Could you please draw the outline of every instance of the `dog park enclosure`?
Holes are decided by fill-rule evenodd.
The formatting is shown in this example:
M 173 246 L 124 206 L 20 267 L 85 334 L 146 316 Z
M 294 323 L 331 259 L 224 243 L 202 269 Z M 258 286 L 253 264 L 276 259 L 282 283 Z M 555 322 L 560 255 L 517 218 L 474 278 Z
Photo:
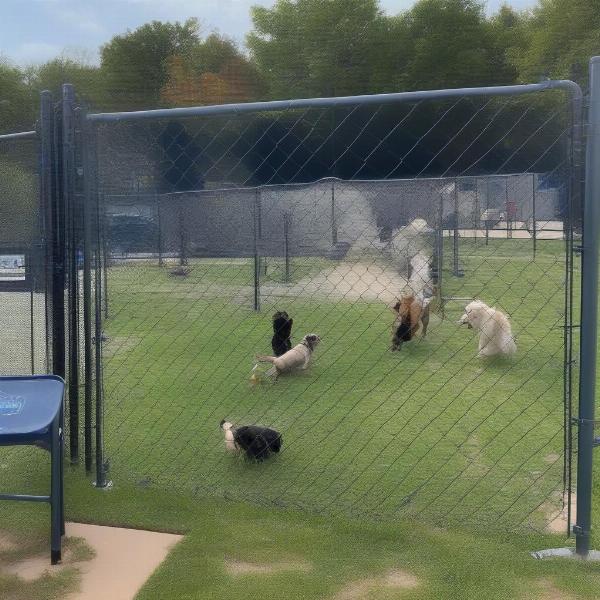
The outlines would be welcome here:
M 2 289 L 24 320 L 10 319 L 4 334 L 29 341 L 29 352 L 18 365 L 2 362 L 2 370 L 51 370 L 66 377 L 69 388 L 68 417 L 71 460 L 83 460 L 101 487 L 109 478 L 178 491 L 385 520 L 409 515 L 436 524 L 455 522 L 477 527 L 546 529 L 563 511 L 570 522 L 578 426 L 579 345 L 580 303 L 584 152 L 582 95 L 575 83 L 548 81 L 530 85 L 103 114 L 87 112 L 69 85 L 57 101 L 44 94 L 38 131 L 0 137 L 2 159 L 15 174 L 4 178 L 3 203 L 19 185 L 35 199 L 33 232 L 7 239 L 5 271 L 22 269 L 12 256 L 33 257 L 25 291 Z M 249 385 L 254 354 L 269 352 L 272 313 L 284 309 L 294 318 L 293 341 L 312 331 L 323 337 L 309 372 L 271 384 Z M 390 353 L 392 302 L 406 291 L 415 255 L 426 257 L 435 291 L 428 335 Z M 466 304 L 477 297 L 509 315 L 518 350 L 513 360 L 482 361 L 476 357 L 476 338 L 456 324 Z M 262 465 L 245 464 L 226 454 L 218 423 L 224 418 L 239 424 L 261 423 L 284 433 L 281 455 Z M 19 152 L 31 161 L 21 166 Z

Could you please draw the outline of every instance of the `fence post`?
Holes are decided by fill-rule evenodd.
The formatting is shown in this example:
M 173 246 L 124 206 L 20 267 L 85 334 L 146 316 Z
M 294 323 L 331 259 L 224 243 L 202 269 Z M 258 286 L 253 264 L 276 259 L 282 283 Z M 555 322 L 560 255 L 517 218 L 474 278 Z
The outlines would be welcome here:
M 103 326 L 102 320 L 103 298 L 106 298 L 106 290 L 103 290 L 103 276 L 106 284 L 106 271 L 101 267 L 107 256 L 106 248 L 103 217 L 101 203 L 102 198 L 98 195 L 94 206 L 96 235 L 94 240 L 95 252 L 94 290 L 95 294 L 94 310 L 95 316 L 94 328 L 95 344 L 95 433 L 96 451 L 95 455 L 96 479 L 94 485 L 99 488 L 106 488 L 110 485 L 107 481 L 104 454 L 104 396 L 102 358 Z M 108 304 L 106 299 L 106 312 Z
M 474 246 L 477 247 L 478 236 L 478 232 L 480 224 L 480 206 L 479 199 L 478 178 L 475 178 L 475 188 L 474 219 L 474 224 L 473 222 L 474 230 Z
M 183 204 L 184 200 L 182 196 L 179 196 L 178 201 L 178 215 L 179 223 L 180 245 L 180 265 L 184 266 L 188 264 L 187 249 L 187 225 L 184 213 L 184 206 Z
M 100 228 L 98 234 L 100 236 L 102 251 L 102 257 L 100 263 L 102 266 L 102 292 L 100 301 L 103 302 L 104 312 L 104 319 L 109 319 L 108 274 L 108 270 L 110 257 L 107 239 L 107 232 L 108 228 L 106 216 L 104 213 L 105 208 L 105 197 L 102 193 L 98 197 L 97 201 L 98 209 L 101 215 Z
M 290 213 L 286 210 L 283 214 L 284 226 L 284 257 L 285 263 L 284 282 L 287 283 L 290 281 L 290 265 L 289 242 L 289 232 L 291 217 Z
M 156 197 L 157 228 L 157 232 L 158 240 L 157 238 L 158 250 L 158 266 L 161 267 L 163 266 L 162 238 L 161 210 L 161 196 L 157 194 Z
M 536 177 L 535 173 L 532 173 L 532 209 L 533 243 L 533 257 L 535 260 L 537 248 L 537 236 L 536 213 L 536 183 L 535 179 Z
M 459 213 L 458 190 L 458 181 L 456 178 L 454 181 L 454 224 L 453 247 L 453 274 L 456 278 L 464 276 L 459 267 Z
M 260 235 L 260 225 L 259 204 L 260 200 L 259 197 L 260 191 L 256 190 L 255 192 L 253 214 L 254 226 L 253 230 L 254 238 L 254 311 L 260 311 L 260 260 L 258 239 Z
M 335 215 L 335 181 L 332 181 L 331 192 L 331 216 L 332 238 L 332 246 L 336 246 L 338 240 L 338 236 L 337 225 Z
M 66 375 L 65 320 L 65 273 L 64 202 L 58 188 L 61 155 L 57 152 L 57 144 L 59 137 L 58 125 L 60 121 L 61 115 L 55 120 L 53 100 L 50 91 L 42 91 L 40 100 L 41 106 L 40 118 L 41 132 L 41 169 L 42 173 L 41 188 L 44 203 L 47 273 L 46 294 L 50 296 L 51 321 L 50 325 L 52 344 L 52 372 L 65 379 Z
M 598 259 L 600 227 L 600 56 L 590 59 L 590 100 L 588 122 L 585 193 L 582 271 L 581 331 L 580 348 L 580 383 L 578 427 L 577 504 L 577 520 L 574 530 L 576 537 L 576 553 L 585 558 L 589 552 L 591 527 L 592 471 L 594 435 L 597 334 L 598 288 Z
M 583 129 L 584 125 L 583 98 L 581 94 L 574 94 L 572 98 L 571 137 L 571 175 L 569 181 L 569 191 L 566 218 L 568 224 L 566 228 L 567 234 L 566 242 L 567 248 L 565 266 L 565 305 L 567 309 L 565 313 L 565 363 L 567 370 L 565 381 L 565 455 L 564 459 L 565 487 L 567 494 L 567 535 L 571 536 L 572 502 L 572 487 L 573 433 L 574 429 L 572 396 L 573 390 L 573 382 L 572 373 L 574 364 L 573 355 L 574 288 L 573 281 L 574 247 L 573 243 L 575 230 L 581 232 L 585 177 L 584 168 L 584 152 Z
M 438 226 L 436 236 L 437 240 L 436 259 L 437 275 L 436 282 L 437 296 L 440 307 L 442 318 L 444 317 L 444 306 L 442 288 L 443 283 L 444 239 L 443 219 L 444 211 L 444 192 L 440 190 L 439 197 Z
M 91 472 L 93 465 L 92 419 L 93 385 L 92 320 L 92 299 L 91 256 L 93 251 L 91 210 L 98 200 L 96 192 L 95 153 L 95 142 L 93 125 L 86 124 L 85 113 L 79 112 L 82 135 L 83 159 L 84 193 L 82 206 L 83 212 L 83 311 L 84 333 L 84 451 L 86 472 Z M 95 268 L 99 268 L 98 263 Z
M 62 92 L 62 185 L 63 199 L 65 204 L 67 229 L 66 244 L 68 272 L 68 304 L 69 358 L 68 381 L 70 459 L 72 464 L 77 464 L 79 459 L 79 364 L 78 293 L 79 289 L 78 268 L 78 257 L 77 212 L 75 203 L 74 184 L 75 161 L 74 144 L 75 127 L 74 122 L 74 108 L 75 98 L 73 85 L 63 83 Z

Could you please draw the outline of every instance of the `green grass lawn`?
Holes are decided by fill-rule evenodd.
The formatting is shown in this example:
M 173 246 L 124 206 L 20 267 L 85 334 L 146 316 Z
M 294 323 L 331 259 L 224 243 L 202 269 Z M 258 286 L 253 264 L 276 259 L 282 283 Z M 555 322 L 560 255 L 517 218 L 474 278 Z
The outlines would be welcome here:
M 545 521 L 560 505 L 563 471 L 563 331 L 564 265 L 561 242 L 541 242 L 534 262 L 530 244 L 515 240 L 490 240 L 490 245 L 461 240 L 462 279 L 443 273 L 443 296 L 480 298 L 510 314 L 519 351 L 512 361 L 481 361 L 475 357 L 477 342 L 472 332 L 456 325 L 465 302 L 448 301 L 443 312 L 436 308 L 427 340 L 407 343 L 399 354 L 388 351 L 393 315 L 383 302 L 349 300 L 332 294 L 280 295 L 263 295 L 261 313 L 252 311 L 252 262 L 192 262 L 188 278 L 169 277 L 167 268 L 130 264 L 110 267 L 110 316 L 105 326 L 110 340 L 105 347 L 106 443 L 114 489 L 104 492 L 95 490 L 77 467 L 67 473 L 67 510 L 69 519 L 187 533 L 186 537 L 141 591 L 137 600 L 250 598 L 330 599 L 350 598 L 489 599 L 597 598 L 600 572 L 595 564 L 533 560 L 528 551 L 565 545 L 564 536 L 544 534 Z M 248 379 L 255 353 L 270 351 L 271 313 L 285 308 L 294 318 L 294 339 L 314 330 L 324 337 L 310 372 L 251 388 Z M 258 466 L 226 454 L 218 423 L 224 416 L 235 422 L 260 422 L 283 432 L 284 451 L 272 460 Z M 42 507 L 3 506 L 2 530 L 32 540 L 24 552 L 40 551 L 47 534 L 47 513 Z M 33 450 L 10 450 L 1 463 L 8 487 L 40 492 L 47 477 Z M 57 598 L 77 584 L 70 573 L 36 587 L 35 594 L 13 578 L 0 575 L 2 599 Z M 226 570 L 227 561 L 301 566 L 272 573 L 235 575 Z M 414 589 L 395 589 L 382 583 L 393 568 L 412 574 L 419 583 Z M 294 259 L 293 283 L 302 282 L 330 263 Z M 595 515 L 600 516 L 600 485 L 596 479 Z M 13 560 L 0 549 L 0 559 Z M 449 265 L 450 244 L 444 248 Z
M 487 248 L 482 241 L 461 241 L 461 264 L 467 275 L 457 279 L 446 269 L 443 276 L 444 296 L 479 297 L 510 314 L 519 349 L 516 359 L 485 362 L 475 357 L 477 341 L 473 333 L 456 325 L 465 303 L 450 301 L 433 316 L 428 339 L 407 344 L 400 353 L 388 352 L 393 315 L 383 302 L 349 300 L 330 291 L 325 297 L 313 294 L 286 297 L 276 292 L 262 298 L 262 311 L 252 311 L 252 261 L 193 262 L 189 278 L 175 278 L 156 266 L 114 265 L 109 274 L 110 317 L 105 326 L 110 340 L 105 349 L 106 444 L 112 467 L 111 477 L 130 483 L 329 513 L 384 518 L 415 516 L 441 524 L 453 522 L 481 527 L 541 527 L 561 498 L 563 470 L 563 332 L 564 264 L 561 242 L 541 242 L 535 262 L 531 257 L 531 244 L 518 240 L 492 240 Z M 271 313 L 284 308 L 294 319 L 294 339 L 314 330 L 324 338 L 309 372 L 252 388 L 248 381 L 255 353 L 270 352 Z M 250 465 L 225 453 L 218 423 L 222 419 L 271 425 L 283 433 L 284 452 L 268 464 Z M 309 259 L 296 259 L 295 268 L 308 278 L 315 270 Z
M 71 520 L 185 533 L 185 537 L 139 593 L 136 600 L 224 600 L 242 596 L 249 599 L 332 600 L 343 598 L 446 600 L 476 600 L 591 599 L 599 597 L 600 573 L 598 564 L 559 560 L 536 561 L 529 555 L 530 550 L 566 545 L 563 537 L 521 531 L 517 534 L 464 531 L 457 527 L 445 528 L 405 519 L 379 523 L 336 517 L 313 516 L 303 512 L 277 508 L 263 508 L 248 504 L 198 498 L 159 489 L 144 489 L 117 481 L 110 491 L 95 490 L 79 468 L 67 469 L 67 514 Z M 48 510 L 42 506 L 1 503 L 2 531 L 8 531 L 19 547 L 18 556 L 48 553 Z M 77 587 L 77 574 L 73 569 L 28 583 L 0 574 L 0 592 L 3 600 L 54 600 Z M 43 489 L 47 474 L 38 460 L 25 461 L 26 474 L 11 476 L 11 484 L 26 485 L 35 479 L 37 488 Z M 226 567 L 230 560 L 258 566 L 292 565 L 280 572 L 233 575 Z M 393 589 L 377 583 L 394 569 L 415 577 L 418 584 L 414 589 Z M 365 595 L 343 596 L 344 589 L 370 582 Z M 0 565 L 14 560 L 17 556 L 0 550 Z M 600 515 L 600 491 L 597 487 L 595 515 Z M 595 546 L 600 545 L 600 536 L 594 535 Z

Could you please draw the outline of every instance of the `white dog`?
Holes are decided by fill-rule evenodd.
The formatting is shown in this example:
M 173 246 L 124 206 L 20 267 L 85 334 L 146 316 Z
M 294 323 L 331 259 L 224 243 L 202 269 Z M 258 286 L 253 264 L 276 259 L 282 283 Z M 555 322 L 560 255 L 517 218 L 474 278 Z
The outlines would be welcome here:
M 479 357 L 488 357 L 500 355 L 507 356 L 513 355 L 516 351 L 516 345 L 512 334 L 510 322 L 505 314 L 498 310 L 490 307 L 481 301 L 475 300 L 467 305 L 464 313 L 458 323 L 468 325 L 468 327 L 476 329 L 479 333 Z
M 278 357 L 259 355 L 256 357 L 258 361 L 272 363 L 273 367 L 266 372 L 266 376 L 275 376 L 275 379 L 282 373 L 298 370 L 306 370 L 309 364 L 314 350 L 321 340 L 319 336 L 315 334 L 309 334 L 304 337 L 302 341 L 282 355 Z

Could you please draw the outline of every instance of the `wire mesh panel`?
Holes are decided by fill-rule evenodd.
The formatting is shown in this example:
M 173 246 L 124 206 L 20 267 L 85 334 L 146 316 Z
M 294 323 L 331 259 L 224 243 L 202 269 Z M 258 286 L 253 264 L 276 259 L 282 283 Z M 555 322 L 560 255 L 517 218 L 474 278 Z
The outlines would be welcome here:
M 570 106 L 561 93 L 513 97 L 463 95 L 435 100 L 325 102 L 273 105 L 261 110 L 220 109 L 207 116 L 160 112 L 158 116 L 98 115 L 92 119 L 106 272 L 105 339 L 103 350 L 107 450 L 115 479 L 195 493 L 378 518 L 412 515 L 437 523 L 457 522 L 486 527 L 556 526 L 564 506 L 569 445 L 565 438 L 573 376 L 570 369 L 573 340 L 570 288 L 579 277 L 579 263 L 572 260 L 571 245 L 577 224 L 577 191 L 572 185 L 572 134 Z M 292 346 L 309 334 L 321 336 L 307 369 L 273 378 L 256 356 L 271 355 L 276 312 L 292 317 Z M 237 426 L 260 424 L 283 434 L 280 454 L 259 464 L 227 452 L 219 422 L 224 419 Z
M 0 368 L 2 374 L 25 374 L 46 372 L 47 364 L 45 301 L 45 253 L 42 234 L 43 217 L 40 205 L 38 164 L 39 158 L 38 141 L 34 132 L 0 137 L 0 301 L 2 308 L 0 319 Z

